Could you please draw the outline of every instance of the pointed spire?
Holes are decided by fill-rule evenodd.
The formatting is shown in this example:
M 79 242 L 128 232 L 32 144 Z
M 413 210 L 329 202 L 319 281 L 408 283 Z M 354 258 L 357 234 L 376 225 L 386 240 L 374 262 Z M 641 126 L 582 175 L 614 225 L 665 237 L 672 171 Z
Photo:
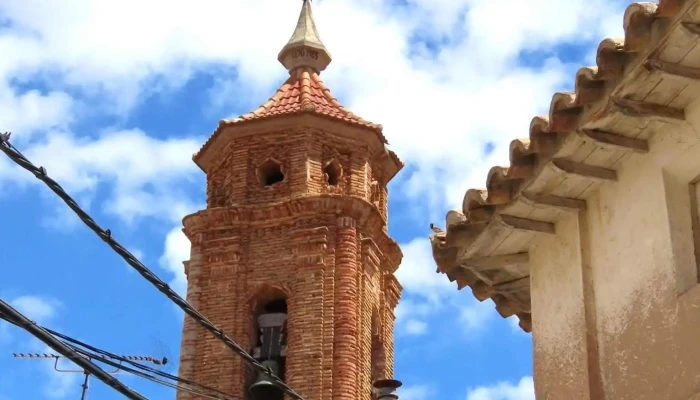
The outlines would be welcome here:
M 304 66 L 312 68 L 318 73 L 324 70 L 331 62 L 331 56 L 321 41 L 314 22 L 310 2 L 312 0 L 303 0 L 302 8 L 299 17 L 296 28 L 289 41 L 283 48 L 277 58 L 290 73 L 295 69 Z

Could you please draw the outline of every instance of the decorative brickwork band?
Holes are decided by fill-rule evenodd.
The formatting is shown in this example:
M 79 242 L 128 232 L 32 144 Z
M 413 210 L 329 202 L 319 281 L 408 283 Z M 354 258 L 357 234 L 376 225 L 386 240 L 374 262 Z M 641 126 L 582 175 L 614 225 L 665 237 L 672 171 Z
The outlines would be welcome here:
M 350 217 L 340 217 L 338 218 L 337 219 L 337 226 L 339 229 L 344 228 L 356 228 L 356 221 L 354 218 Z
M 296 232 L 291 239 L 292 245 L 292 253 L 294 254 L 298 268 L 312 267 L 313 268 L 319 267 L 324 261 L 324 256 L 327 246 L 328 227 L 323 226 L 309 229 L 303 229 Z
M 386 274 L 384 277 L 384 292 L 386 296 L 387 306 L 392 310 L 396 308 L 401 297 L 402 287 L 394 275 L 395 274 Z
M 359 357 L 358 334 L 358 283 L 357 279 L 358 269 L 358 238 L 354 219 L 347 217 L 339 217 L 337 223 L 335 256 L 336 264 L 336 278 L 334 328 L 333 399 L 341 400 L 358 399 L 358 367 Z
M 375 241 L 368 237 L 364 237 L 361 239 L 362 247 L 362 261 L 364 269 L 368 279 L 374 279 L 374 276 L 380 268 L 383 259 L 385 258 Z
M 321 332 L 325 324 L 332 325 L 332 321 L 326 321 L 324 317 L 324 254 L 327 244 L 328 227 L 323 226 L 306 229 L 301 229 L 292 234 L 292 251 L 296 258 L 296 267 L 294 276 L 286 278 L 292 281 L 294 297 L 289 303 L 288 338 L 289 347 L 286 368 L 286 375 L 287 383 L 307 399 L 323 399 L 323 352 L 324 338 Z

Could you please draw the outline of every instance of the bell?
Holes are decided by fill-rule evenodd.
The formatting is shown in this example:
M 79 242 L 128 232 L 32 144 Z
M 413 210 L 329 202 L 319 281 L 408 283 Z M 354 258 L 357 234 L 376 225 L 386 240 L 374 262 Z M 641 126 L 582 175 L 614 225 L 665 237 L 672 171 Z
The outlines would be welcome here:
M 402 386 L 402 382 L 397 380 L 389 379 L 380 379 L 375 381 L 374 381 L 373 385 L 376 391 L 375 394 L 377 400 L 398 400 L 399 398 L 397 389 Z
M 284 393 L 281 388 L 280 388 L 272 382 L 268 374 L 259 371 L 256 381 L 250 386 L 249 391 L 252 400 L 282 400 Z M 261 361 L 265 367 L 269 368 L 275 376 L 278 376 L 278 365 L 276 361 L 270 360 Z

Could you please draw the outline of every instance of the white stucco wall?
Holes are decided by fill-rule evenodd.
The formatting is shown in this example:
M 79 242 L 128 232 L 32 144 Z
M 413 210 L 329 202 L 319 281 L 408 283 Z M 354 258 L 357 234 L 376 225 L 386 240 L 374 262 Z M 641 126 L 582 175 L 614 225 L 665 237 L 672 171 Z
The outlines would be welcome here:
M 686 111 L 691 124 L 681 128 L 670 126 L 650 139 L 650 154 L 631 157 L 618 172 L 618 183 L 603 185 L 601 190 L 588 200 L 588 208 L 599 349 L 604 388 L 610 399 L 687 399 L 700 388 L 700 306 L 691 222 L 691 183 L 700 173 L 700 145 L 695 124 L 699 116 L 697 106 Z
M 557 223 L 557 234 L 545 238 L 530 250 L 530 261 L 532 266 L 538 266 L 531 269 L 531 299 L 533 322 L 534 368 L 536 372 L 534 376 L 538 398 L 545 399 L 567 398 L 572 399 L 588 399 L 586 351 L 583 292 L 577 216 L 569 213 Z
M 602 184 L 598 192 L 588 198 L 588 210 L 581 215 L 588 227 L 588 232 L 580 226 L 577 215 L 568 215 L 557 223 L 555 236 L 543 239 L 531 251 L 531 272 L 535 377 L 538 399 L 594 399 L 590 393 L 592 368 L 599 371 L 606 399 L 633 400 L 687 400 L 700 393 L 700 300 L 691 216 L 691 183 L 700 176 L 700 104 L 685 109 L 688 123 L 682 128 L 672 125 L 651 137 L 649 154 L 631 155 L 618 170 L 618 181 Z M 591 272 L 587 282 L 582 271 L 582 251 L 589 251 Z M 586 343 L 587 322 L 589 331 L 595 333 L 594 340 Z M 589 244 L 582 246 L 579 235 L 588 234 Z M 591 285 L 588 298 L 584 296 L 586 282 Z M 584 299 L 588 301 L 589 309 L 587 321 Z

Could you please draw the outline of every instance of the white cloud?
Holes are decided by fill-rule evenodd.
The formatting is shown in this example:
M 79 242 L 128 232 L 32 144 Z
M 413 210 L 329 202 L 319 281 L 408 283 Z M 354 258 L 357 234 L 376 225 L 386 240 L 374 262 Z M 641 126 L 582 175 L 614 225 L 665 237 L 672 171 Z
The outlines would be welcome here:
M 456 284 L 450 281 L 442 274 L 437 273 L 432 256 L 430 242 L 424 238 L 418 238 L 406 244 L 401 245 L 404 255 L 404 260 L 397 272 L 397 277 L 404 288 L 406 295 L 399 304 L 395 312 L 398 334 L 419 335 L 428 332 L 429 324 L 425 321 L 437 313 L 446 309 L 458 316 L 458 320 L 464 328 L 464 333 L 473 334 L 481 330 L 495 314 L 493 301 L 478 302 L 468 291 L 457 291 Z
M 397 152 L 418 168 L 403 191 L 406 196 L 421 197 L 436 210 L 459 201 L 467 185 L 483 185 L 485 165 L 506 161 L 508 141 L 527 134 L 530 117 L 546 108 L 553 92 L 560 85 L 572 86 L 572 71 L 553 57 L 542 66 L 518 66 L 518 56 L 524 51 L 548 50 L 564 42 L 596 41 L 611 31 L 621 32 L 621 3 L 598 0 L 575 0 L 565 3 L 553 0 L 491 2 L 483 0 L 434 1 L 412 0 L 406 8 L 398 9 L 388 0 L 338 1 L 314 3 L 319 31 L 336 60 L 324 76 L 358 114 L 382 123 Z M 293 28 L 299 4 L 283 0 L 235 1 L 207 1 L 195 7 L 158 0 L 144 1 L 128 0 L 117 3 L 76 0 L 48 5 L 38 0 L 9 0 L 0 5 L 0 13 L 13 22 L 0 38 L 0 46 L 8 56 L 0 70 L 0 81 L 7 85 L 10 77 L 21 82 L 39 79 L 55 90 L 41 95 L 34 93 L 31 107 L 6 106 L 17 121 L 36 121 L 37 127 L 61 126 L 74 115 L 65 87 L 89 98 L 102 93 L 96 110 L 125 113 L 147 94 L 181 86 L 197 71 L 216 73 L 217 81 L 231 89 L 222 91 L 232 101 L 261 104 L 285 74 L 274 58 Z M 136 209 L 141 203 L 162 204 L 140 191 L 111 204 L 115 211 L 140 216 L 145 211 Z M 489 141 L 497 145 L 492 159 L 485 160 L 480 150 Z M 23 104 L 17 99 L 30 94 L 11 91 L 2 104 Z M 109 149 L 100 147 L 89 164 L 101 168 L 100 155 Z M 437 41 L 445 44 L 431 53 L 422 41 Z M 122 176 L 139 173 L 127 167 Z M 162 18 L 162 9 L 168 9 L 168 18 Z M 181 159 L 190 163 L 183 151 Z M 274 8 L 274 13 L 259 12 Z
M 161 0 L 125 0 L 118 2 L 83 0 L 48 2 L 37 0 L 7 0 L 0 2 L 0 14 L 8 23 L 0 33 L 0 120 L 5 124 L 0 130 L 14 130 L 13 143 L 86 205 L 100 186 L 108 192 L 107 201 L 97 205 L 129 222 L 148 216 L 178 224 L 182 216 L 200 207 L 182 184 L 202 177 L 190 158 L 206 137 L 157 139 L 138 129 L 108 130 L 90 136 L 73 131 L 75 122 L 86 116 L 114 115 L 124 120 L 145 97 L 181 87 L 196 73 L 210 73 L 217 85 L 209 89 L 212 104 L 192 109 L 193 114 L 213 106 L 212 128 L 218 118 L 264 102 L 286 75 L 275 58 L 293 28 L 300 3 L 286 0 L 208 0 L 194 5 Z M 405 172 L 395 195 L 407 198 L 415 204 L 411 223 L 426 225 L 429 219 L 439 223 L 447 209 L 459 204 L 467 187 L 483 186 L 489 167 L 507 162 L 509 141 L 527 135 L 531 117 L 547 109 L 553 92 L 559 88 L 572 89 L 576 65 L 565 65 L 554 50 L 560 45 L 586 42 L 591 51 L 580 57 L 588 64 L 600 38 L 621 34 L 623 2 L 599 0 L 502 0 L 407 0 L 408 7 L 396 8 L 393 0 L 335 0 L 313 2 L 318 28 L 335 61 L 322 76 L 331 89 L 357 114 L 383 125 L 394 150 L 413 167 L 413 174 Z M 477 303 L 468 293 L 458 293 L 443 275 L 436 274 L 427 239 L 419 238 L 404 244 L 404 262 L 397 274 L 407 294 L 397 310 L 397 328 L 420 333 L 428 317 L 445 306 L 457 309 L 466 331 L 482 327 L 494 313 L 492 302 Z M 167 234 L 160 265 L 173 274 L 172 287 L 184 294 L 185 284 L 182 261 L 189 258 L 189 243 L 178 228 Z M 18 170 L 0 156 L 0 187 L 8 181 L 21 186 L 36 180 L 27 172 Z M 473 399 L 521 399 L 497 394 L 497 388 L 475 390 Z M 526 66 L 518 61 L 521 53 L 541 51 L 538 65 Z M 482 153 L 487 142 L 496 147 L 489 157 Z M 27 83 L 41 90 L 23 90 Z M 55 223 L 66 224 L 59 216 Z
M 156 217 L 171 221 L 179 221 L 186 214 L 196 209 L 193 199 L 178 187 L 184 182 L 194 181 L 199 172 L 191 159 L 191 154 L 199 148 L 201 140 L 193 139 L 154 139 L 138 129 L 114 132 L 106 132 L 96 139 L 78 137 L 62 132 L 51 132 L 46 139 L 38 142 L 22 153 L 37 165 L 45 167 L 49 176 L 58 182 L 72 197 L 81 199 L 81 207 L 86 208 L 98 187 L 105 187 L 112 195 L 104 205 L 106 211 L 120 217 L 128 223 L 137 218 Z M 12 166 L 10 171 L 5 171 L 4 175 L 17 184 L 40 183 L 33 175 L 17 166 Z M 71 218 L 59 215 L 56 222 L 62 224 Z M 42 187 L 42 192 L 48 190 Z
M 432 259 L 430 243 L 424 238 L 418 238 L 401 246 L 404 256 L 402 263 L 396 274 L 399 281 L 404 289 L 405 293 L 395 311 L 398 334 L 417 335 L 425 334 L 429 328 L 426 319 L 439 309 L 445 306 L 444 298 L 451 295 L 455 288 L 443 275 L 437 273 Z
M 57 312 L 62 306 L 57 300 L 45 297 L 32 295 L 25 295 L 16 298 L 10 301 L 10 305 L 18 311 L 30 319 L 40 324 L 44 324 L 55 316 Z
M 478 387 L 469 391 L 466 397 L 467 400 L 535 400 L 534 384 L 532 377 L 524 377 L 515 385 L 508 382 L 501 382 L 495 385 Z
M 406 322 L 405 326 L 405 330 L 407 334 L 411 335 L 416 336 L 424 335 L 428 329 L 428 325 L 426 322 L 414 319 L 411 319 Z
M 100 93 L 117 94 L 112 98 L 118 111 L 127 110 L 137 102 L 142 93 L 184 84 L 194 69 L 206 69 L 214 63 L 241 63 L 240 73 L 251 83 L 262 78 L 268 81 L 271 75 L 281 75 L 274 64 L 266 61 L 274 58 L 283 40 L 290 34 L 295 21 L 288 17 L 297 13 L 298 4 L 276 0 L 246 1 L 207 1 L 195 7 L 187 3 L 175 4 L 162 0 L 142 1 L 128 0 L 118 3 L 71 0 L 60 5 L 45 4 L 41 1 L 9 0 L 0 5 L 0 14 L 12 21 L 14 29 L 3 37 L 2 44 L 11 52 L 4 69 L 5 74 L 29 79 L 46 68 L 50 71 L 60 71 L 61 82 L 70 87 L 76 87 L 90 94 Z M 255 40 L 251 40 L 252 27 L 256 27 Z M 260 13 L 267 9 L 275 9 L 275 13 Z M 163 10 L 167 10 L 168 18 L 163 18 Z M 237 24 L 230 24 L 231 18 L 237 20 Z M 128 31 L 122 28 L 128 23 Z
M 42 362 L 42 368 L 47 377 L 43 391 L 46 397 L 54 399 L 63 399 L 72 396 L 76 393 L 80 375 L 76 373 L 65 373 L 57 372 L 54 368 L 54 361 L 48 360 Z M 79 370 L 80 368 L 71 362 L 66 361 L 67 366 L 62 365 L 61 368 L 69 368 L 73 370 Z M 40 350 L 43 353 L 56 353 L 46 346 Z
M 47 325 L 57 318 L 58 314 L 63 307 L 61 302 L 50 297 L 33 295 L 23 295 L 9 301 L 11 306 L 31 320 L 41 325 Z M 75 389 L 77 385 L 77 374 L 56 372 L 54 368 L 54 360 L 34 360 L 37 370 L 46 377 L 42 382 L 44 386 L 42 390 L 47 398 L 62 399 L 75 393 Z M 42 342 L 25 333 L 21 336 L 25 339 L 15 344 L 15 351 L 48 354 L 58 354 Z M 6 341 L 14 340 L 16 336 L 10 336 L 9 324 L 3 322 L 0 326 L 0 338 Z M 71 361 L 61 361 L 73 368 L 77 368 Z M 19 332 L 19 327 L 13 331 Z
M 126 246 L 129 252 L 133 254 L 135 258 L 141 261 L 145 264 L 147 263 L 143 260 L 145 259 L 145 254 L 141 249 L 135 248 L 132 246 Z M 133 268 L 133 267 L 125 263 L 125 267 L 129 273 L 138 273 Z
M 116 3 L 79 0 L 58 3 L 35 0 L 10 0 L 0 3 L 0 14 L 12 23 L 0 34 L 0 49 L 7 55 L 0 70 L 0 116 L 16 131 L 15 140 L 32 159 L 48 168 L 50 174 L 75 192 L 94 192 L 98 182 L 108 182 L 115 186 L 105 208 L 128 221 L 149 216 L 175 221 L 196 207 L 189 195 L 178 190 L 178 184 L 199 174 L 189 157 L 206 138 L 157 140 L 136 129 L 106 133 L 90 139 L 65 132 L 72 122 L 86 115 L 116 114 L 123 117 L 145 97 L 183 86 L 196 72 L 211 73 L 217 86 L 210 89 L 215 106 L 261 104 L 285 76 L 275 57 L 293 29 L 299 3 L 282 0 L 211 0 L 194 6 L 156 0 L 146 1 L 127 0 Z M 621 32 L 621 3 L 598 0 L 573 0 L 564 4 L 555 0 L 537 0 L 526 5 L 514 0 L 497 3 L 481 0 L 434 1 L 410 0 L 407 7 L 397 8 L 391 0 L 337 0 L 313 4 L 320 33 L 335 59 L 323 77 L 357 114 L 383 124 L 395 151 L 416 168 L 412 175 L 405 174 L 401 194 L 417 200 L 423 215 L 429 206 L 431 217 L 442 218 L 448 205 L 458 204 L 467 186 L 482 186 L 487 168 L 506 161 L 509 140 L 526 135 L 530 117 L 546 108 L 556 87 L 573 85 L 573 72 L 551 53 L 542 65 L 528 67 L 517 64 L 522 51 L 548 50 L 565 42 L 595 41 L 612 31 Z M 23 92 L 21 84 L 35 83 L 47 90 Z M 496 146 L 492 155 L 485 158 L 481 151 L 489 141 Z M 8 163 L 0 161 L 0 179 L 8 180 Z M 42 139 L 35 131 L 48 130 Z M 222 118 L 233 111 L 221 110 Z
M 189 157 L 204 141 L 206 137 L 157 139 L 138 129 L 106 130 L 90 137 L 72 131 L 71 123 L 87 115 L 115 115 L 123 118 L 147 96 L 181 87 L 196 73 L 210 73 L 217 85 L 208 91 L 220 117 L 230 116 L 235 106 L 245 109 L 264 102 L 286 75 L 275 56 L 293 30 L 299 3 L 282 0 L 209 0 L 195 6 L 162 0 L 106 2 L 70 0 L 59 3 L 36 0 L 8 0 L 0 3 L 0 15 L 12 22 L 0 35 L 0 50 L 6 55 L 0 68 L 0 117 L 15 133 L 13 141 L 31 159 L 41 165 L 72 194 L 89 203 L 99 186 L 110 192 L 101 207 L 128 222 L 149 216 L 178 224 L 182 216 L 200 207 L 182 184 L 202 177 Z M 395 151 L 412 166 L 413 173 L 404 173 L 397 194 L 416 203 L 412 223 L 426 224 L 425 216 L 438 223 L 447 208 L 460 203 L 466 187 L 483 185 L 489 167 L 507 162 L 509 141 L 527 134 L 531 117 L 547 109 L 553 92 L 559 87 L 572 88 L 575 67 L 561 62 L 555 48 L 561 44 L 587 42 L 592 50 L 602 37 L 621 32 L 623 3 L 600 0 L 533 0 L 526 4 L 518 0 L 491 1 L 481 0 L 408 0 L 408 7 L 397 8 L 391 0 L 333 0 L 313 3 L 318 28 L 335 61 L 322 75 L 330 87 L 356 113 L 383 125 Z M 425 319 L 441 307 L 456 307 L 467 330 L 482 326 L 493 312 L 491 302 L 479 304 L 460 292 L 441 275 L 436 274 L 427 239 L 419 238 L 402 245 L 406 257 L 397 275 L 408 295 L 397 311 L 399 326 L 416 333 L 427 327 Z M 178 228 L 167 234 L 161 265 L 173 274 L 173 286 L 182 293 L 186 287 L 181 261 L 188 258 L 189 244 Z M 0 180 L 23 185 L 35 178 L 0 159 Z M 539 64 L 527 66 L 519 62 L 520 54 L 540 51 Z M 24 91 L 21 85 L 31 83 L 44 88 L 39 91 Z M 488 157 L 482 151 L 488 142 L 496 148 Z
M 431 386 L 427 385 L 411 385 L 399 389 L 399 398 L 402 400 L 426 400 L 435 398 L 435 390 Z
M 459 313 L 459 320 L 468 332 L 473 332 L 483 328 L 487 321 L 495 317 L 495 312 L 493 300 L 487 300 L 483 302 L 479 302 L 475 299 L 472 299 L 468 304 L 460 308 Z M 470 293 L 465 295 L 471 296 Z
M 437 273 L 434 261 L 432 257 L 432 252 L 430 242 L 425 238 L 417 238 L 400 246 L 404 255 L 402 263 L 396 274 L 397 278 L 406 291 L 429 299 L 433 299 L 440 296 L 445 291 L 455 289 L 455 285 L 447 280 L 443 274 Z
M 51 320 L 62 306 L 60 302 L 54 299 L 41 296 L 31 295 L 23 295 L 8 301 L 11 306 L 31 320 L 39 324 L 43 324 Z M 10 328 L 10 324 L 4 321 L 0 321 L 0 345 L 6 344 L 12 342 L 15 338 Z
M 182 231 L 182 228 L 175 228 L 168 233 L 165 240 L 165 248 L 159 262 L 161 267 L 168 272 L 173 275 L 170 284 L 173 289 L 184 298 L 186 294 L 187 284 L 186 274 L 185 276 L 183 262 L 189 260 L 191 244 L 189 240 Z
M 397 336 L 410 335 L 414 335 L 414 332 L 419 331 L 424 327 L 426 331 L 421 333 L 427 333 L 428 325 L 426 321 L 439 310 L 445 307 L 445 304 L 438 301 L 424 298 L 424 297 L 412 295 L 407 291 L 402 297 L 395 311 L 395 331 Z
M 512 316 L 507 318 L 507 321 L 510 328 L 513 334 L 514 334 L 522 336 L 526 336 L 530 334 L 526 332 L 520 327 L 519 322 L 520 324 L 520 319 L 516 316 Z
M 7 76 L 2 76 L 2 68 L 0 65 L 0 120 L 3 121 L 0 131 L 16 132 L 13 138 L 30 135 L 41 129 L 65 127 L 73 118 L 73 99 L 64 92 L 51 92 L 47 94 L 43 94 L 36 90 L 31 90 L 20 94 L 6 83 Z M 2 37 L 0 35 L 0 49 L 4 47 Z M 0 53 L 6 53 L 1 50 Z

